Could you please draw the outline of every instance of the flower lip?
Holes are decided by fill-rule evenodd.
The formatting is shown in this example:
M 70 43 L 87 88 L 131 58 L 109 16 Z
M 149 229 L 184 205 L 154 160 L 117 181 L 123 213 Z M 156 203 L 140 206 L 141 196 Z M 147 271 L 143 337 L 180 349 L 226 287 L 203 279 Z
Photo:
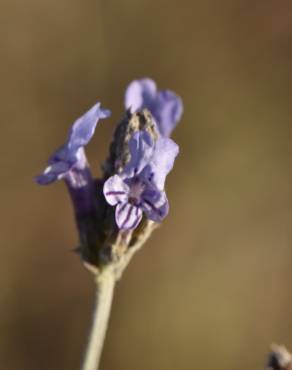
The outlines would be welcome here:
M 122 204 L 118 204 L 116 208 L 116 220 L 117 224 L 120 229 L 131 230 L 135 229 L 137 227 L 141 220 L 143 215 L 141 208 L 138 207 L 129 203 L 126 203 Z
M 128 185 L 123 180 L 119 175 L 113 175 L 104 183 L 103 192 L 106 199 L 107 203 L 113 206 L 124 203 L 128 201 L 128 195 L 130 191 L 130 189 Z

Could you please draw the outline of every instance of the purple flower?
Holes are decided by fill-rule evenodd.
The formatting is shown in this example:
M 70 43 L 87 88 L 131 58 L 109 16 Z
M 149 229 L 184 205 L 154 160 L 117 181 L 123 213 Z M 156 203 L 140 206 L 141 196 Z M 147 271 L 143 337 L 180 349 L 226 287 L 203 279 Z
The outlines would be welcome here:
M 183 106 L 181 98 L 171 91 L 167 90 L 158 91 L 155 82 L 150 79 L 146 79 L 134 80 L 128 87 L 125 94 L 125 103 L 126 109 L 130 109 L 133 112 L 146 108 L 151 112 L 156 121 L 160 134 L 165 137 L 169 137 L 182 115 L 183 111 Z
M 66 143 L 61 147 L 49 158 L 48 162 L 49 166 L 35 179 L 39 184 L 46 185 L 64 178 L 70 192 L 77 214 L 87 212 L 92 206 L 93 180 L 89 168 L 84 149 L 84 146 L 89 142 L 93 135 L 97 124 L 99 120 L 110 116 L 110 111 L 100 107 L 100 103 L 97 103 L 81 117 L 75 121 L 70 130 L 68 136 Z
M 142 219 L 143 211 L 147 218 L 156 222 L 160 222 L 167 215 L 169 207 L 167 198 L 164 189 L 165 180 L 167 175 L 171 170 L 179 150 L 177 145 L 171 139 L 160 137 L 154 142 L 146 131 L 138 131 L 133 136 L 129 142 L 129 148 L 131 157 L 129 162 L 122 173 L 110 177 L 104 184 L 104 194 L 107 202 L 112 206 L 116 206 L 115 215 L 117 224 L 120 229 L 135 229 Z

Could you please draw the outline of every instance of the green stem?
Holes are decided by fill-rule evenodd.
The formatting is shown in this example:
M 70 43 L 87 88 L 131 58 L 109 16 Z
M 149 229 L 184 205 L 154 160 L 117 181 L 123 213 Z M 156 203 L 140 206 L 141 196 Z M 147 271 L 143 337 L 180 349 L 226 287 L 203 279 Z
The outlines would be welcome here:
M 115 283 L 115 277 L 114 273 L 111 269 L 107 268 L 96 278 L 97 287 L 95 308 L 94 311 L 93 322 L 84 359 L 81 370 L 98 370 L 102 351 L 109 319 L 113 295 Z

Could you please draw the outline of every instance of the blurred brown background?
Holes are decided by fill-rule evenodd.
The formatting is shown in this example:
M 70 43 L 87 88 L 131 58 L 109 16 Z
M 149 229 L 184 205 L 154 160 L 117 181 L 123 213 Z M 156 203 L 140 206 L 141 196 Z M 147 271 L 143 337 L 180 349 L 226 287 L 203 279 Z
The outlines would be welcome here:
M 183 97 L 186 112 L 173 138 L 181 145 L 181 153 L 167 184 L 172 213 L 131 264 L 116 291 L 112 316 L 102 363 L 102 370 L 214 370 L 261 369 L 271 341 L 283 342 L 292 349 L 292 300 L 291 296 L 292 226 L 291 154 L 292 76 L 292 2 L 283 0 L 188 0 L 173 1 L 153 0 L 87 0 L 1 1 L 1 177 L 0 370 L 78 370 L 90 323 L 94 287 L 90 277 L 71 250 L 77 239 L 69 198 L 62 182 L 46 188 L 33 184 L 33 176 L 43 169 L 48 155 L 63 142 L 70 124 L 97 100 L 113 111 L 112 119 L 101 124 L 88 150 L 93 170 L 97 175 L 115 124 L 123 113 L 123 96 L 125 87 L 132 79 L 147 76 L 154 78 L 161 88 L 171 88 Z

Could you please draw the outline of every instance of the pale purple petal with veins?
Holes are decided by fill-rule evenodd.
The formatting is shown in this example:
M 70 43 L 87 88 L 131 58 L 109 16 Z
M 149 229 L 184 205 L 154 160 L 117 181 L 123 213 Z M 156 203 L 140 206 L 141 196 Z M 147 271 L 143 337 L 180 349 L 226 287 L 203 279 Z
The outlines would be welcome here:
M 117 204 L 115 212 L 115 216 L 117 224 L 120 229 L 135 229 L 138 225 L 140 222 L 142 218 L 142 209 L 132 204 L 128 203 Z
M 113 206 L 117 204 L 118 203 L 124 203 L 128 200 L 128 196 L 130 189 L 128 185 L 122 180 L 120 176 L 116 175 L 115 175 L 113 176 L 112 176 L 105 182 L 103 190 L 106 200 L 109 204 Z
M 169 90 L 158 91 L 155 83 L 152 79 L 144 78 L 146 79 L 135 80 L 127 87 L 125 95 L 125 107 L 133 112 L 147 108 L 152 114 L 157 124 L 159 131 L 162 136 L 167 137 L 171 135 L 171 133 L 181 118 L 183 111 L 183 104 L 181 98 L 173 92 Z
M 147 190 L 141 195 L 142 201 L 142 206 L 143 210 L 148 218 L 156 222 L 160 222 L 167 216 L 169 209 L 169 205 L 168 200 L 164 191 L 160 191 L 153 186 L 151 189 L 150 185 Z

